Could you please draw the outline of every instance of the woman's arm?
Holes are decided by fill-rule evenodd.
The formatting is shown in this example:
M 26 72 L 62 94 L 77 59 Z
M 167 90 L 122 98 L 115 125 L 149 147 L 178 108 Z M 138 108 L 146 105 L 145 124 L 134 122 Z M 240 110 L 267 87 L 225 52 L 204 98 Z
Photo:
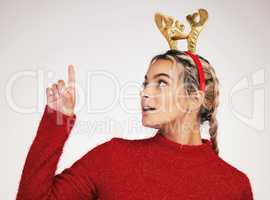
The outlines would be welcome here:
M 47 99 L 47 103 L 34 140 L 29 150 L 24 166 L 18 190 L 16 200 L 23 200 L 85 200 L 96 199 L 97 195 L 97 181 L 102 172 L 98 169 L 108 166 L 106 156 L 112 151 L 111 146 L 109 141 L 98 146 L 88 152 L 78 160 L 70 167 L 65 169 L 59 174 L 55 175 L 57 164 L 62 153 L 64 145 L 74 125 L 76 118 L 74 111 L 76 99 L 75 80 L 75 71 L 73 65 L 68 65 L 68 77 L 67 86 L 62 79 L 46 89 Z
M 250 181 L 247 175 L 245 173 L 244 178 L 244 188 L 242 194 L 241 200 L 252 200 L 254 199 L 253 192 Z
M 79 200 L 88 199 L 86 200 L 94 199 L 96 194 L 96 189 L 92 179 L 87 174 L 86 168 L 90 161 L 87 157 L 87 154 L 77 161 L 69 168 L 65 169 L 62 173 L 55 175 L 56 168 L 65 143 L 72 129 L 76 119 L 76 115 L 69 116 L 49 108 L 47 104 L 40 122 L 36 136 L 31 146 L 26 159 L 23 170 L 17 194 L 17 200 L 25 200 L 66 199 Z

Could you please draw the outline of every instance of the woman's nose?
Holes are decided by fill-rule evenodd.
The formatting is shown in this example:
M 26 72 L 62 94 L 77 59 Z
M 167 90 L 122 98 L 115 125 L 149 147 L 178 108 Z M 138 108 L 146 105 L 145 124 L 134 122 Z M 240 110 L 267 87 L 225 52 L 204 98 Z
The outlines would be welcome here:
M 141 92 L 140 90 L 140 97 L 143 98 L 148 98 L 150 96 L 146 93 L 145 92 L 143 89 Z

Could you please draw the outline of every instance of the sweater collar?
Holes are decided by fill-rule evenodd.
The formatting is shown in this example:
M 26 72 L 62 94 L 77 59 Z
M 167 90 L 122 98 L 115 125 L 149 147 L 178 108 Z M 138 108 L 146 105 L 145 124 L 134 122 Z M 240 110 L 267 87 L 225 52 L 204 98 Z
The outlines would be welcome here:
M 154 140 L 156 140 L 156 141 L 164 146 L 176 151 L 182 154 L 193 154 L 196 156 L 208 154 L 215 155 L 215 153 L 212 147 L 212 144 L 210 140 L 205 138 L 202 138 L 202 144 L 197 145 L 183 144 L 178 143 L 167 138 L 158 130 L 154 136 Z

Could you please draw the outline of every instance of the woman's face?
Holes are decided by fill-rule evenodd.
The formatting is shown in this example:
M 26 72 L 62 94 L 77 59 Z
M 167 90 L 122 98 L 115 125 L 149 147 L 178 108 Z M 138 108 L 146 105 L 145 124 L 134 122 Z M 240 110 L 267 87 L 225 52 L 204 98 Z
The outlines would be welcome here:
M 143 84 L 144 85 L 143 89 L 140 93 L 141 100 L 142 118 L 142 124 L 147 127 L 156 128 L 160 128 L 164 125 L 168 123 L 172 122 L 177 119 L 181 119 L 186 111 L 187 103 L 187 99 L 185 95 L 185 91 L 183 85 L 182 76 L 183 70 L 183 65 L 179 64 L 178 66 L 173 65 L 173 61 L 162 59 L 157 59 L 154 63 L 150 65 L 147 72 L 145 76 L 145 80 Z

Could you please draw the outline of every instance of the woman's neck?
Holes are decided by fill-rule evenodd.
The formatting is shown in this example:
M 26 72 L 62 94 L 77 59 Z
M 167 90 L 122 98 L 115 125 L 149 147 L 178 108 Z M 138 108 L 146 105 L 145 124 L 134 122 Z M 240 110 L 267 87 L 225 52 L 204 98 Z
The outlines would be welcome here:
M 199 121 L 193 118 L 192 120 L 190 116 L 186 116 L 186 117 L 182 119 L 178 119 L 165 125 L 161 127 L 161 133 L 167 138 L 178 143 L 182 144 L 197 145 L 202 144 L 202 140 L 200 132 L 200 125 Z

